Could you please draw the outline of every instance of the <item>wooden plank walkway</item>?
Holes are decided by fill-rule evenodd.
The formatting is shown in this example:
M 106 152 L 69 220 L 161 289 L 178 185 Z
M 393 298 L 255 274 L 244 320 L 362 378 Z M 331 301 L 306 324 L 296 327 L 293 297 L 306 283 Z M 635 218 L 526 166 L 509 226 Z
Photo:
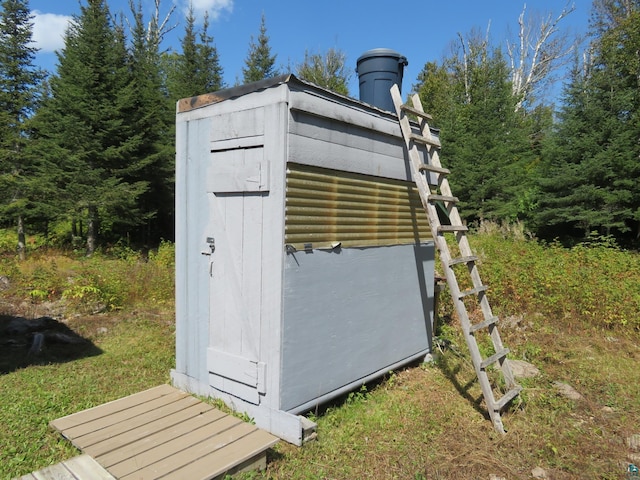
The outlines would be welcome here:
M 113 476 L 88 455 L 84 454 L 54 465 L 20 477 L 16 480 L 109 480 L 115 480 Z
M 235 417 L 225 414 L 188 394 L 165 384 L 136 394 L 52 421 L 50 425 L 86 454 L 90 455 L 116 479 L 136 480 L 157 479 L 199 479 L 206 480 L 222 478 L 225 474 L 266 467 L 266 450 L 278 442 L 278 438 Z

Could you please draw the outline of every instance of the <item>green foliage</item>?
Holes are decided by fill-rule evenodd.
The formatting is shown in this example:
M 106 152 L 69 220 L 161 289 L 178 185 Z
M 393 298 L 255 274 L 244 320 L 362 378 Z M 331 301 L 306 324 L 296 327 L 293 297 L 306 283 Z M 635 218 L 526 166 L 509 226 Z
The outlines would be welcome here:
M 116 217 L 107 230 L 103 219 L 102 228 L 115 240 L 125 237 L 131 242 L 138 244 L 153 244 L 163 237 L 173 234 L 171 218 L 173 214 L 174 168 L 174 100 L 167 97 L 164 73 L 161 69 L 160 43 L 163 33 L 155 18 L 145 25 L 140 2 L 137 9 L 131 11 L 135 21 L 131 34 L 132 39 L 127 61 L 132 81 L 121 93 L 131 137 L 136 139 L 129 157 L 127 166 L 121 170 L 123 182 L 141 187 L 141 191 L 133 206 L 118 206 Z M 123 30 L 118 26 L 117 31 Z
M 224 87 L 223 76 L 223 71 L 216 46 L 208 32 L 209 24 L 208 18 L 206 14 L 200 33 L 196 32 L 195 17 L 191 6 L 186 21 L 184 35 L 181 41 L 182 53 L 171 55 L 171 61 L 167 63 L 167 77 L 169 93 L 174 102 L 182 98 L 186 98 L 218 90 Z
M 638 160 L 640 145 L 637 140 L 640 135 L 640 124 L 637 113 L 640 107 L 640 63 L 636 57 L 640 44 L 640 8 L 636 2 L 621 3 L 606 1 L 594 2 L 594 14 L 592 24 L 594 31 L 589 62 L 581 65 L 576 61 L 570 82 L 566 87 L 558 125 L 547 146 L 540 183 L 541 188 L 540 207 L 536 223 L 540 234 L 548 238 L 561 234 L 586 237 L 593 229 L 603 234 L 613 233 L 620 239 L 637 241 L 640 230 L 640 167 Z
M 35 174 L 38 168 L 39 161 L 28 147 L 31 134 L 29 120 L 39 105 L 41 94 L 40 83 L 45 79 L 45 73 L 33 65 L 37 50 L 32 45 L 32 16 L 26 0 L 3 0 L 0 4 L 0 226 L 14 225 L 21 229 L 25 219 L 32 221 L 40 218 L 44 212 L 42 194 L 37 187 L 42 187 Z
M 149 257 L 145 259 L 140 253 L 127 248 L 116 248 L 108 255 L 96 254 L 89 258 L 72 256 L 47 251 L 35 254 L 27 261 L 21 262 L 12 257 L 0 257 L 0 276 L 8 277 L 11 287 L 10 294 L 25 298 L 34 303 L 51 302 L 59 302 L 70 313 L 92 313 L 134 308 L 139 305 L 153 305 L 158 308 L 169 308 L 173 306 L 174 292 L 174 245 L 169 242 L 163 242 L 157 250 L 149 253 Z
M 256 42 L 252 36 L 247 57 L 245 60 L 245 67 L 243 67 L 243 77 L 244 83 L 249 83 L 276 76 L 279 72 L 275 66 L 276 55 L 272 54 L 267 33 L 265 14 L 261 18 L 260 32 Z
M 149 187 L 148 181 L 138 175 L 149 158 L 141 159 L 136 155 L 142 143 L 143 133 L 134 123 L 139 117 L 130 115 L 136 109 L 132 78 L 127 62 L 128 58 L 122 30 L 113 25 L 108 7 L 103 0 L 92 0 L 85 6 L 80 7 L 81 13 L 66 32 L 64 49 L 60 52 L 57 73 L 51 80 L 52 95 L 42 106 L 34 120 L 43 155 L 52 169 L 47 173 L 48 177 L 59 189 L 58 194 L 52 201 L 57 202 L 58 214 L 87 220 L 87 250 L 89 254 L 95 252 L 101 223 L 117 230 L 116 225 L 136 226 L 146 219 L 137 200 Z
M 322 87 L 344 95 L 349 95 L 348 85 L 351 75 L 350 71 L 346 66 L 346 56 L 342 51 L 331 48 L 323 55 L 318 53 L 312 54 L 305 52 L 305 57 L 303 62 L 296 67 L 296 74 L 302 79 L 313 83 Z
M 534 127 L 522 112 L 516 112 L 516 99 L 512 94 L 508 66 L 499 49 L 492 50 L 485 40 L 472 36 L 464 53 L 460 52 L 445 60 L 441 66 L 434 62 L 427 63 L 419 78 L 421 82 L 416 87 L 427 112 L 433 114 L 435 126 L 441 129 L 442 163 L 452 172 L 449 178 L 453 190 L 460 201 L 460 214 L 469 222 L 476 222 L 483 218 L 511 220 L 527 219 L 533 209 L 535 166 L 537 160 L 528 131 Z
M 640 255 L 620 249 L 613 244 L 610 237 L 593 237 L 588 241 L 567 249 L 558 243 L 543 244 L 522 235 L 505 234 L 503 230 L 484 227 L 486 232 L 472 237 L 472 247 L 478 254 L 483 262 L 481 266 L 484 281 L 490 286 L 489 295 L 492 305 L 500 316 L 516 315 L 526 313 L 539 314 L 550 320 L 603 329 L 640 329 L 640 320 L 636 314 L 640 309 Z

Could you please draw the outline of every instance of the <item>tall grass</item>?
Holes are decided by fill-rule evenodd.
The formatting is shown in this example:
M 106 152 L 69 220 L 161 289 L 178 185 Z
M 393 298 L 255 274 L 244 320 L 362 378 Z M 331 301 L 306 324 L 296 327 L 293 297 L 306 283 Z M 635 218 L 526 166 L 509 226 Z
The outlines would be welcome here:
M 480 259 L 479 266 L 483 281 L 490 286 L 489 294 L 492 306 L 503 316 L 527 313 L 543 315 L 552 321 L 609 329 L 616 328 L 640 330 L 640 255 L 636 252 L 622 250 L 607 238 L 596 238 L 568 249 L 557 243 L 544 244 L 537 241 L 525 232 L 521 225 L 498 225 L 484 222 L 475 234 L 470 237 L 471 246 Z
M 455 348 L 445 349 L 437 362 L 392 373 L 378 385 L 370 385 L 323 409 L 316 418 L 319 440 L 299 449 L 283 442 L 277 445 L 264 474 L 248 474 L 241 478 L 263 479 L 322 478 L 491 478 L 530 478 L 533 467 L 544 467 L 552 478 L 623 478 L 630 452 L 626 439 L 637 433 L 640 420 L 640 375 L 634 360 L 640 358 L 637 338 L 640 325 L 640 255 L 619 249 L 605 238 L 570 248 L 537 242 L 519 225 L 484 224 L 468 238 L 480 262 L 480 274 L 490 287 L 490 302 L 499 317 L 522 316 L 541 319 L 535 325 L 501 330 L 513 357 L 533 361 L 541 372 L 539 377 L 523 380 L 522 402 L 505 414 L 506 437 L 497 435 L 484 415 L 475 375 L 456 324 L 449 324 Z M 53 363 L 40 362 L 0 375 L 0 478 L 11 478 L 65 459 L 78 452 L 47 426 L 51 420 L 167 381 L 169 369 L 174 365 L 173 319 L 174 259 L 173 244 L 164 244 L 146 257 L 125 248 L 88 258 L 43 250 L 21 263 L 11 254 L 0 255 L 0 276 L 9 280 L 0 284 L 1 301 L 38 306 L 57 303 L 73 312 L 111 311 L 100 315 L 75 315 L 68 326 L 94 343 L 101 353 Z M 569 400 L 555 392 L 554 381 L 570 382 L 585 398 L 579 401 Z M 452 311 L 448 295 L 443 295 L 442 309 Z M 593 329 L 606 330 L 606 334 L 593 335 Z
M 45 249 L 37 250 L 27 261 L 21 262 L 13 255 L 5 255 L 0 258 L 0 277 L 4 277 L 7 285 L 3 296 L 27 301 L 35 305 L 47 303 L 60 305 L 66 313 L 94 313 L 153 306 L 163 308 L 172 307 L 174 296 L 174 247 L 172 243 L 165 242 L 146 256 L 129 249 L 122 249 L 104 254 L 98 254 L 88 257 Z

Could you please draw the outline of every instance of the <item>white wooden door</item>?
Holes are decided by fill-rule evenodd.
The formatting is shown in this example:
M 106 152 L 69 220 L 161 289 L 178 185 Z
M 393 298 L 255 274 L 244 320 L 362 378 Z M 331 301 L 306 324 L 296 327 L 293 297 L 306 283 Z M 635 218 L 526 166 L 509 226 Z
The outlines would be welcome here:
M 211 179 L 208 195 L 210 218 L 209 236 L 215 240 L 215 249 L 210 259 L 210 335 L 207 359 L 211 386 L 255 404 L 259 404 L 260 394 L 265 392 L 264 380 L 266 365 L 260 361 L 260 332 L 262 312 L 262 272 L 263 244 L 262 240 L 264 200 L 268 194 L 268 185 L 262 146 L 213 152 L 213 165 L 208 175 Z

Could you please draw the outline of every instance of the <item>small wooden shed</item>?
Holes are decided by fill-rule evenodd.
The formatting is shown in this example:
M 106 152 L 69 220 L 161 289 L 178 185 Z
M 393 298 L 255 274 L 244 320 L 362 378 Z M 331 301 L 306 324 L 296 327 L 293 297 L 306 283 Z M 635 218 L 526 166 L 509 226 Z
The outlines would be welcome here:
M 294 444 L 302 444 L 310 427 L 300 414 L 403 365 L 420 359 L 430 352 L 434 301 L 434 246 L 428 224 L 403 151 L 403 143 L 395 114 L 301 81 L 291 74 L 178 101 L 176 127 L 176 366 L 172 373 L 173 385 L 192 393 L 219 398 L 232 408 L 253 417 L 257 425 Z

